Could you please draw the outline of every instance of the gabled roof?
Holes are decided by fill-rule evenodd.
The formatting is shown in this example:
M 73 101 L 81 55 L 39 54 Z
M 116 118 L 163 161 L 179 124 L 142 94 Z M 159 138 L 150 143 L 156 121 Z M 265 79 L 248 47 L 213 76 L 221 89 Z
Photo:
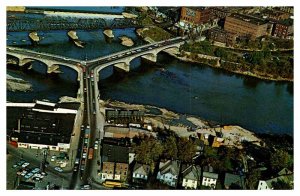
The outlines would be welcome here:
M 148 165 L 136 163 L 134 166 L 133 173 L 136 173 L 144 175 L 148 175 L 150 170 L 150 166 Z
M 203 172 L 203 177 L 215 179 L 218 179 L 218 174 L 217 173 L 207 172 Z
M 280 180 L 281 181 L 283 181 L 287 183 L 293 182 L 294 178 L 294 175 L 292 174 L 288 175 L 285 175 L 270 179 L 265 181 L 268 186 L 268 187 L 272 189 L 273 185 L 271 184 L 274 182 L 276 182 Z
M 182 172 L 184 180 L 185 179 L 196 180 L 200 180 L 201 174 L 201 170 L 200 166 L 191 165 L 189 166 Z
M 171 173 L 173 175 L 178 175 L 179 173 L 180 166 L 180 162 L 178 160 L 170 161 L 172 160 L 168 160 L 165 162 L 160 162 L 159 166 L 159 170 L 161 174 Z
M 224 185 L 228 187 L 229 187 L 233 184 L 235 184 L 239 186 L 243 189 L 245 189 L 245 176 L 241 176 L 233 174 L 227 173 L 225 175 Z
M 286 168 L 283 168 L 282 170 L 278 172 L 279 177 L 280 176 L 285 175 L 292 174 L 292 172 Z

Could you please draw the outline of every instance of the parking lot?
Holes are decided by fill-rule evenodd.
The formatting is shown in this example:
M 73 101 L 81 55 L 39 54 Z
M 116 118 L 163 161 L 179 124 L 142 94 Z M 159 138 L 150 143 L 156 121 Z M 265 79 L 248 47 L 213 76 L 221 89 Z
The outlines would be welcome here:
M 27 159 L 21 159 L 21 157 L 19 156 L 15 156 L 12 154 L 8 154 L 7 157 L 7 190 L 14 190 L 16 187 L 18 180 L 20 181 L 31 182 L 35 183 L 35 189 L 44 190 L 48 188 L 50 189 L 54 187 L 54 186 L 65 189 L 68 188 L 69 184 L 68 180 L 65 180 L 54 173 L 48 172 L 48 169 L 46 168 L 45 172 L 40 171 L 39 165 L 26 160 Z M 56 172 L 59 173 L 59 171 Z

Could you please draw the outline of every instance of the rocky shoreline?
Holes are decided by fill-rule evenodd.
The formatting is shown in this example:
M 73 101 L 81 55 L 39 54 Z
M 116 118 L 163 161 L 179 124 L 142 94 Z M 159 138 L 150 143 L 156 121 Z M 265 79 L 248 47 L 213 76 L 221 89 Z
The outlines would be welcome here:
M 8 74 L 7 75 L 7 90 L 12 91 L 12 92 L 19 91 L 26 92 L 33 91 L 32 86 L 30 83 L 22 79 L 14 77 Z
M 247 141 L 260 146 L 261 144 L 261 139 L 257 137 L 254 133 L 239 126 L 229 125 L 213 125 L 208 121 L 207 121 L 195 116 L 179 114 L 172 111 L 154 106 L 135 104 L 131 104 L 119 101 L 115 101 L 109 100 L 103 101 L 103 99 L 100 103 L 101 106 L 105 108 L 133 109 L 142 110 L 145 114 L 144 119 L 145 123 L 150 123 L 154 127 L 158 127 L 162 129 L 166 128 L 171 130 L 175 132 L 178 136 L 183 137 L 196 136 L 199 134 L 205 134 L 216 135 L 216 132 L 223 132 L 224 144 L 226 146 L 235 146 L 242 149 L 242 141 Z M 157 110 L 161 114 L 153 114 L 152 110 Z

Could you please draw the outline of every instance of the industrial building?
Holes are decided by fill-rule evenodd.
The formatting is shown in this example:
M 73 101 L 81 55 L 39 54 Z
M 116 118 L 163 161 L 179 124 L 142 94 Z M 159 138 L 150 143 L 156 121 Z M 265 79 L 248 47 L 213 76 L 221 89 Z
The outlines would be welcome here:
M 28 104 L 24 103 L 7 103 L 7 133 L 9 137 L 10 142 L 21 148 L 41 149 L 46 148 L 50 150 L 59 151 L 67 151 L 70 147 L 70 141 L 73 130 L 74 121 L 79 107 L 79 103 L 70 103 L 58 104 L 41 101 L 36 101 L 36 103 L 32 103 Z

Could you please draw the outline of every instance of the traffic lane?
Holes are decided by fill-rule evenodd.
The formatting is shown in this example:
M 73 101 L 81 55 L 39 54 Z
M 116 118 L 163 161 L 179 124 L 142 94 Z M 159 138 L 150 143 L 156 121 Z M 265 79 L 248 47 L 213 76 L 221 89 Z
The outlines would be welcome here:
M 156 44 L 151 45 L 144 48 L 136 49 L 141 51 L 137 51 L 134 49 L 129 53 L 131 54 L 125 54 L 129 52 L 127 52 L 121 53 L 123 54 L 115 55 L 117 57 L 113 59 L 110 59 L 114 57 L 114 56 L 110 57 L 106 57 L 106 59 L 103 59 L 89 63 L 87 63 L 87 65 L 90 69 L 94 69 L 101 64 L 110 63 L 114 64 L 112 63 L 115 61 L 117 61 L 121 59 L 129 57 L 133 55 L 142 53 L 148 51 L 152 50 L 159 47 L 169 45 L 182 42 L 182 40 L 176 40 L 168 43 L 161 43 L 160 45 L 156 46 L 155 46 Z M 150 48 L 152 49 L 149 49 Z

